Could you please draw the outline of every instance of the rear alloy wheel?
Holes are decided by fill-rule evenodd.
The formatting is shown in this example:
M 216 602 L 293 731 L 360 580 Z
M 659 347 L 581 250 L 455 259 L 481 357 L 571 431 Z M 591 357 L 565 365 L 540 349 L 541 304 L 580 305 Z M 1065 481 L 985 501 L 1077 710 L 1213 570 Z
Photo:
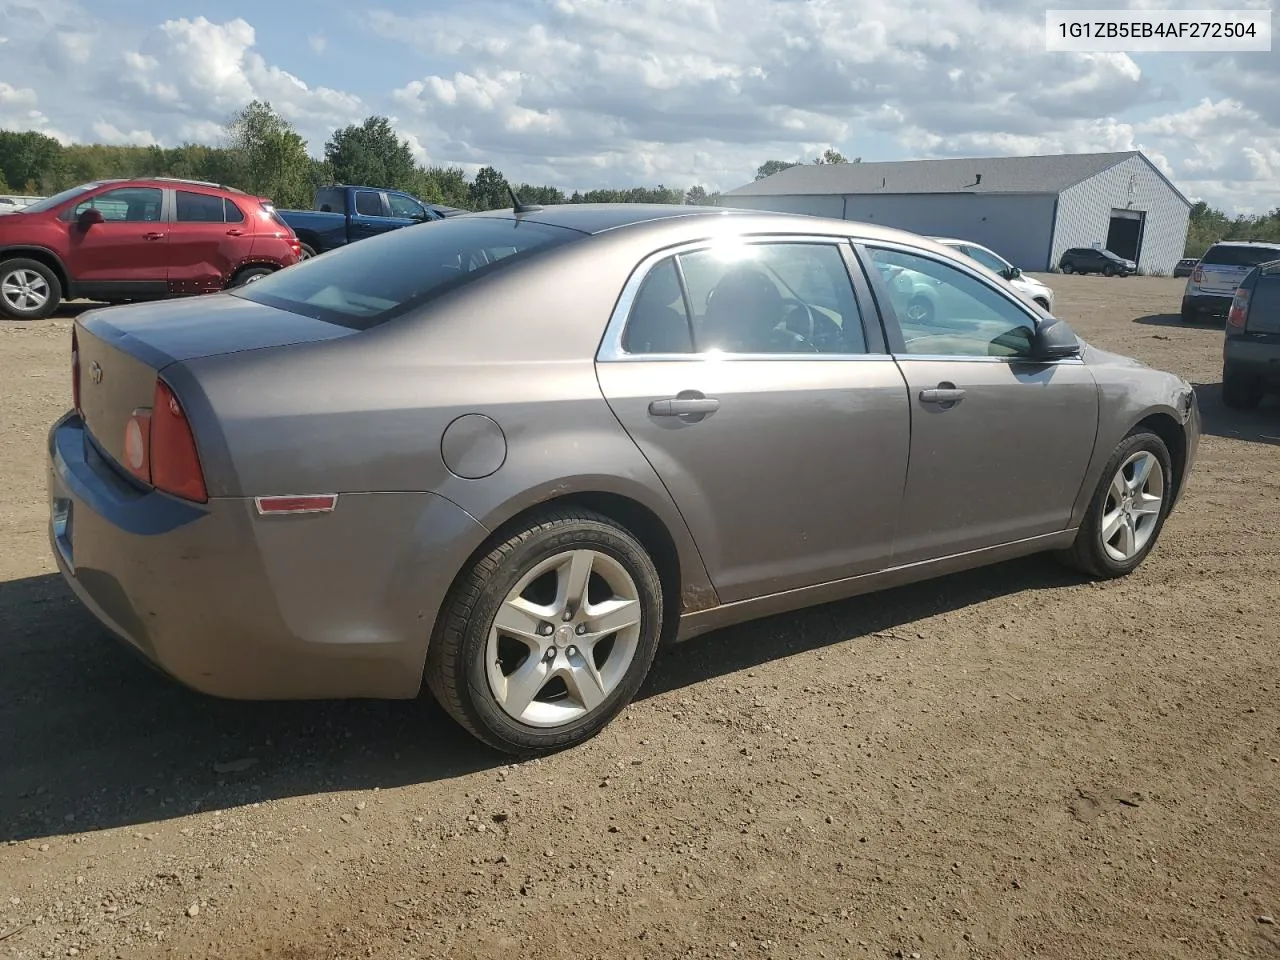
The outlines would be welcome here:
M 1128 436 L 1117 448 L 1108 462 L 1073 545 L 1061 556 L 1067 563 L 1096 578 L 1106 579 L 1124 576 L 1136 569 L 1154 547 L 1169 510 L 1173 487 L 1173 476 L 1168 448 L 1158 435 L 1143 428 Z
M 228 286 L 232 288 L 240 287 L 256 281 L 275 272 L 272 268 L 266 267 L 249 267 L 243 269 L 236 274 Z
M 1258 408 L 1263 398 L 1264 390 L 1260 381 L 1256 378 L 1234 371 L 1229 367 L 1225 367 L 1223 372 L 1222 396 L 1224 405 L 1233 410 L 1248 410 Z
M 477 738 L 506 753 L 533 755 L 573 747 L 595 736 L 635 696 L 651 666 L 662 631 L 662 590 L 655 564 L 631 533 L 604 517 L 584 509 L 547 512 L 488 553 L 460 578 L 443 610 L 427 656 L 426 683 L 445 710 Z
M 306 243 L 302 243 L 300 246 L 300 253 L 299 262 L 315 257 L 316 253 L 314 249 Z
M 62 296 L 61 284 L 55 273 L 44 264 L 31 259 L 12 259 L 0 263 L 0 313 L 12 319 L 23 320 L 42 319 L 52 314 L 60 304 Z

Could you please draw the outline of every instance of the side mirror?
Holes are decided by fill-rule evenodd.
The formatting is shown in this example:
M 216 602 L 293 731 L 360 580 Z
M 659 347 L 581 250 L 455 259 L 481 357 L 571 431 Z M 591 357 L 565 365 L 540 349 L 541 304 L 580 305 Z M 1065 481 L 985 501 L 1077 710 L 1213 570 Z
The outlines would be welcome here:
M 1032 338 L 1030 358 L 1036 361 L 1048 361 L 1067 358 L 1079 355 L 1081 349 L 1077 334 L 1064 322 L 1057 319 L 1050 319 L 1038 325 Z
M 87 230 L 94 225 L 104 223 L 105 219 L 101 211 L 95 208 L 89 208 L 82 212 L 78 219 L 78 225 L 81 230 Z

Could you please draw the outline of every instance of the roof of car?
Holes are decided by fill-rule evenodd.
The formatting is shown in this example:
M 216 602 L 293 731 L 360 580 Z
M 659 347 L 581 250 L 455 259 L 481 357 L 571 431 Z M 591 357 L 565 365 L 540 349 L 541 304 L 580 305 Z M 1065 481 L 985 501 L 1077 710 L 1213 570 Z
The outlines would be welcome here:
M 608 203 L 566 203 L 541 206 L 534 210 L 520 214 L 521 218 L 593 234 L 638 224 L 683 217 L 740 216 L 801 216 L 781 214 L 763 214 L 759 211 L 717 207 L 668 204 Z M 496 216 L 508 218 L 515 214 L 511 208 L 468 214 L 468 216 Z
M 1248 247 L 1280 247 L 1280 241 L 1250 240 L 1224 240 L 1213 243 L 1213 246 Z

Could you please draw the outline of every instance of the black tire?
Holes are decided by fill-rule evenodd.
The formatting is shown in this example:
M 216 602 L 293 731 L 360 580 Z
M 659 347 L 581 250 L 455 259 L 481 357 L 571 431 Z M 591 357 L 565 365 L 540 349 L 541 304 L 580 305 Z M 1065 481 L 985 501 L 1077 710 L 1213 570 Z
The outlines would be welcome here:
M 1051 308 L 1049 302 L 1043 298 L 1035 298 L 1034 302 L 1047 312 L 1051 312 Z
M 56 273 L 40 261 L 22 258 L 4 260 L 0 265 L 0 314 L 10 319 L 19 320 L 34 320 L 43 319 L 54 313 L 61 303 L 63 294 L 61 283 Z M 16 278 L 20 274 L 30 275 L 34 274 L 39 276 L 47 289 L 46 300 L 37 308 L 24 310 L 8 299 L 4 294 L 6 282 Z
M 1249 410 L 1257 408 L 1260 404 L 1265 392 L 1259 379 L 1234 371 L 1229 367 L 1223 367 L 1222 397 L 1224 405 L 1233 410 Z
M 274 268 L 263 266 L 253 266 L 243 268 L 234 275 L 231 281 L 228 285 L 228 289 L 246 285 L 271 274 L 275 272 Z
M 442 707 L 467 731 L 496 750 L 523 756 L 540 755 L 574 747 L 594 737 L 633 699 L 647 676 L 662 636 L 663 592 L 657 568 L 638 540 L 623 527 L 604 516 L 585 509 L 546 510 L 488 552 L 458 578 L 443 606 L 428 650 L 425 683 Z M 539 728 L 522 723 L 505 712 L 492 691 L 487 674 L 487 648 L 489 629 L 500 607 L 521 577 L 541 562 L 567 550 L 588 549 L 604 554 L 622 565 L 636 586 L 641 612 L 640 635 L 632 662 L 615 688 L 595 710 L 561 726 Z
M 1075 272 L 1074 266 L 1070 263 L 1065 263 L 1061 265 L 1061 270 L 1063 274 L 1071 274 Z
M 1121 442 L 1108 460 L 1072 546 L 1058 555 L 1059 559 L 1068 565 L 1094 578 L 1109 579 L 1125 576 L 1137 568 L 1156 545 L 1168 514 L 1175 483 L 1169 451 L 1163 440 L 1154 432 L 1143 428 L 1134 431 Z M 1102 518 L 1111 484 L 1122 464 L 1133 454 L 1140 451 L 1150 452 L 1155 456 L 1163 473 L 1164 487 L 1162 502 L 1152 534 L 1142 549 L 1126 561 L 1118 561 L 1107 553 L 1102 540 Z
M 1102 270 L 1103 275 L 1107 277 L 1111 277 L 1115 276 L 1116 272 L 1115 268 L 1110 265 L 1105 265 Z
M 315 249 L 307 243 L 301 243 L 300 246 L 301 250 L 301 254 L 299 262 L 317 256 Z

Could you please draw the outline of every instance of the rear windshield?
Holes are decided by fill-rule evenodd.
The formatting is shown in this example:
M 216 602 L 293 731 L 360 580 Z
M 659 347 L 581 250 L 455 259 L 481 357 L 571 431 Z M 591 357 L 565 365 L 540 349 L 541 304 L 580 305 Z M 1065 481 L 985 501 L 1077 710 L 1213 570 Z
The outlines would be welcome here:
M 444 220 L 402 228 L 314 257 L 233 291 L 238 297 L 358 330 L 373 328 L 455 289 L 536 254 L 586 236 L 578 231 L 527 221 L 480 217 Z
M 1280 271 L 1261 275 L 1257 280 L 1250 298 L 1247 322 L 1247 329 L 1252 332 L 1260 332 L 1275 333 L 1280 332 Z
M 1212 247 L 1202 258 L 1201 263 L 1207 265 L 1240 266 L 1252 267 L 1280 258 L 1280 247 L 1245 247 L 1224 245 Z

